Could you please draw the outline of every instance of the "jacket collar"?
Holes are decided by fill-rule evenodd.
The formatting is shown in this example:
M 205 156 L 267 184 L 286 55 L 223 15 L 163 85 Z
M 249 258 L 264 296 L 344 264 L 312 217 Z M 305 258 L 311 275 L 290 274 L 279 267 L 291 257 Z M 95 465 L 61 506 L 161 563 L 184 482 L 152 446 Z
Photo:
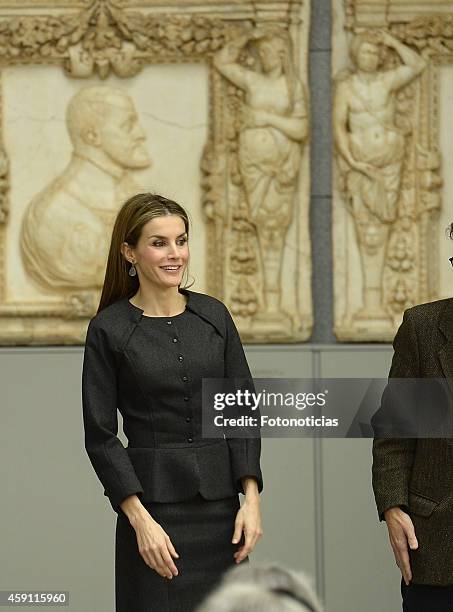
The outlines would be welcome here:
M 213 325 L 223 337 L 225 333 L 224 319 L 220 315 L 220 310 L 213 307 L 213 300 L 210 296 L 183 288 L 179 288 L 178 291 L 187 297 L 186 309 L 193 312 Z M 143 316 L 144 311 L 138 307 L 130 303 L 128 297 L 124 297 L 121 301 L 132 319 L 137 324 L 140 322 Z

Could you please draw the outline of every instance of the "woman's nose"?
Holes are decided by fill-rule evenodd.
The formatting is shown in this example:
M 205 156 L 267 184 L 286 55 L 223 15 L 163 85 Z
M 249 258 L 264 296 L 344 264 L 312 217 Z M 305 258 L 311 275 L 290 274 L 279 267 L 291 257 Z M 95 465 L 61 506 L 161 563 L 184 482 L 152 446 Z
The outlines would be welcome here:
M 176 243 L 169 243 L 169 254 L 175 256 L 175 257 L 178 256 L 178 245 L 177 247 Z

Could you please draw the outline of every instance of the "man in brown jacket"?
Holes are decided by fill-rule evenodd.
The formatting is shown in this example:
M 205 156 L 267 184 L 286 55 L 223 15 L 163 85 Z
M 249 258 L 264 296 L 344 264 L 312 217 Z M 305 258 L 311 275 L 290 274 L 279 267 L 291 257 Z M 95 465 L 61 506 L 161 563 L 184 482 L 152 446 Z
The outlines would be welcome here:
M 453 438 L 414 438 L 375 438 L 373 445 L 373 487 L 379 518 L 386 521 L 391 545 L 402 575 L 401 588 L 404 612 L 453 612 Z M 453 298 L 417 305 L 405 311 L 402 323 L 393 341 L 394 353 L 389 378 L 453 378 Z

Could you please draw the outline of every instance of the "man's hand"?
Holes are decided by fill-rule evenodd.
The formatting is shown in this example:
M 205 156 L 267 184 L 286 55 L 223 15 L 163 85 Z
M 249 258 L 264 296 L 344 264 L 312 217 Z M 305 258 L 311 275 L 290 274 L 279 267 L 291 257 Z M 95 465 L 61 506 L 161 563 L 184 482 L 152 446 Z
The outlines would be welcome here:
M 388 527 L 389 537 L 395 558 L 396 563 L 400 569 L 406 585 L 409 585 L 412 575 L 410 564 L 408 548 L 408 543 L 411 550 L 418 549 L 418 542 L 415 533 L 413 522 L 408 514 L 398 507 L 394 507 L 385 511 L 384 516 Z

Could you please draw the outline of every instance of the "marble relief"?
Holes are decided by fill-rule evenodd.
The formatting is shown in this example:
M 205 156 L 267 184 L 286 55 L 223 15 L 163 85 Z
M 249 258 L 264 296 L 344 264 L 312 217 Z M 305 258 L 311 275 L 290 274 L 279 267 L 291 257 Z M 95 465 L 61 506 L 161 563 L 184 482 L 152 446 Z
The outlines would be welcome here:
M 277 32 L 255 29 L 238 35 L 214 55 L 214 65 L 223 76 L 244 92 L 243 102 L 238 109 L 239 118 L 237 155 L 238 177 L 243 188 L 247 207 L 246 216 L 253 226 L 258 240 L 259 268 L 263 280 L 262 307 L 253 312 L 251 322 L 252 330 L 265 335 L 281 329 L 281 334 L 292 335 L 291 317 L 282 306 L 281 299 L 284 288 L 281 276 L 283 254 L 287 232 L 294 218 L 295 201 L 301 157 L 308 130 L 308 110 L 304 86 L 296 74 L 291 47 L 291 41 L 285 31 Z M 257 70 L 243 66 L 238 60 L 241 53 L 246 45 L 255 45 L 261 68 Z
M 206 142 L 200 154 L 198 173 L 187 179 L 199 197 L 183 203 L 197 220 L 198 243 L 194 245 L 198 270 L 191 268 L 191 275 L 202 280 L 192 288 L 223 299 L 233 314 L 244 342 L 295 342 L 309 339 L 312 323 L 310 242 L 308 227 L 309 190 L 308 104 L 306 91 L 309 6 L 305 1 L 278 6 L 270 2 L 248 7 L 211 2 L 203 9 L 187 0 L 165 14 L 148 1 L 136 2 L 132 8 L 111 0 L 96 0 L 86 3 L 37 0 L 17 3 L 12 16 L 9 1 L 0 0 L 0 53 L 4 70 L 27 70 L 33 82 L 33 70 L 61 70 L 61 78 L 49 77 L 49 82 L 63 82 L 62 99 L 67 100 L 63 125 L 66 135 L 62 152 L 63 165 L 57 155 L 41 180 L 37 174 L 27 176 L 35 191 L 19 190 L 16 175 L 22 161 L 8 154 L 15 131 L 3 122 L 3 131 L 9 139 L 0 141 L 0 344 L 75 344 L 83 342 L 87 322 L 96 309 L 103 278 L 113 222 L 119 206 L 131 194 L 147 188 L 159 190 L 159 180 L 152 171 L 168 144 L 163 126 L 180 131 L 178 142 L 187 137 L 186 114 L 159 122 L 156 139 L 147 127 L 154 116 L 153 99 L 161 93 L 151 80 L 146 94 L 140 79 L 149 66 L 160 66 L 160 82 L 171 65 L 180 64 L 195 75 L 195 65 L 205 65 L 210 105 L 206 114 Z M 173 175 L 187 173 L 187 166 L 175 147 Z M 11 116 L 6 104 L 13 96 L 3 96 L 3 117 Z M 180 94 L 196 105 L 196 90 Z M 14 199 L 19 192 L 28 194 L 24 202 Z M 43 118 L 38 133 L 46 135 Z M 44 95 L 38 83 L 34 95 Z M 200 87 L 200 102 L 207 93 Z M 178 93 L 178 80 L 171 85 Z M 49 125 L 56 117 L 50 112 Z
M 102 287 L 113 225 L 118 209 L 127 198 L 141 190 L 140 186 L 133 178 L 134 169 L 147 168 L 151 162 L 145 143 L 146 138 L 131 98 L 122 90 L 104 86 L 82 87 L 70 102 L 67 109 L 66 122 L 73 149 L 70 163 L 53 181 L 34 197 L 23 216 L 20 243 L 24 265 L 29 276 L 47 291 L 95 289 Z
M 414 45 L 414 38 L 406 35 L 419 18 L 416 4 L 405 2 L 405 11 L 386 12 L 384 1 L 379 10 L 376 2 L 371 13 L 369 4 L 358 2 L 334 2 L 337 18 L 334 30 L 334 82 L 333 127 L 335 148 L 334 231 L 335 332 L 339 340 L 388 341 L 392 339 L 401 320 L 403 311 L 411 305 L 438 298 L 441 294 L 438 275 L 440 245 L 444 236 L 439 223 L 441 208 L 441 154 L 437 140 L 438 128 L 430 115 L 439 104 L 438 91 L 431 89 L 437 68 L 437 56 L 428 51 L 429 29 L 422 45 Z

